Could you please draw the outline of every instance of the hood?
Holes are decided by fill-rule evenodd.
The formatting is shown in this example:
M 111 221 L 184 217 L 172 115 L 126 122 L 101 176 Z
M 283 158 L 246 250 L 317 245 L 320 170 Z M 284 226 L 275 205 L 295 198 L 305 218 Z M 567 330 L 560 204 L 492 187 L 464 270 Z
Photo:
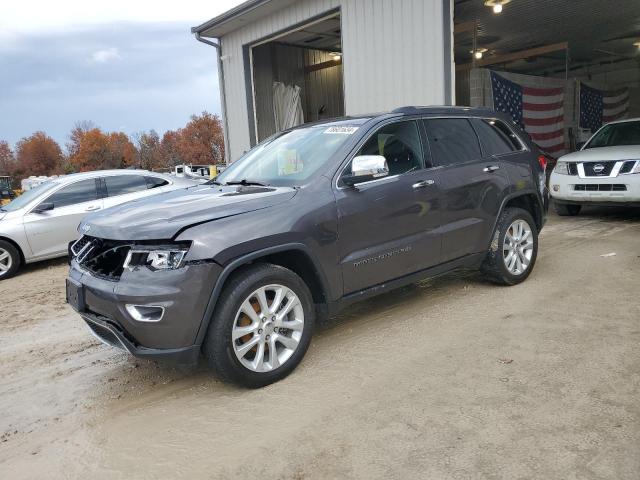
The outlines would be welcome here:
M 128 202 L 87 216 L 78 228 L 80 233 L 113 240 L 154 240 L 171 239 L 180 231 L 190 226 L 266 208 L 288 201 L 296 195 L 296 189 L 286 187 L 222 186 L 212 185 L 202 185 L 185 189 L 177 190 Z
M 618 146 L 591 148 L 575 152 L 563 156 L 558 160 L 565 161 L 581 162 L 588 161 L 598 161 L 621 160 L 635 160 L 640 159 L 640 145 L 629 145 L 625 146 Z

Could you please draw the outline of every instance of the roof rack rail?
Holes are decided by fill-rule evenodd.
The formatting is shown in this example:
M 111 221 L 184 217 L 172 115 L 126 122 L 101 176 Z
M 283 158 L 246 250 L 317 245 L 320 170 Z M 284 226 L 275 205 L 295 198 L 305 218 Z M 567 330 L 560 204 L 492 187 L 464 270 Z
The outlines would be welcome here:
M 405 106 L 397 108 L 391 111 L 391 113 L 412 114 L 432 111 L 491 111 L 491 108 L 487 107 L 471 107 L 465 106 L 435 105 L 429 106 Z

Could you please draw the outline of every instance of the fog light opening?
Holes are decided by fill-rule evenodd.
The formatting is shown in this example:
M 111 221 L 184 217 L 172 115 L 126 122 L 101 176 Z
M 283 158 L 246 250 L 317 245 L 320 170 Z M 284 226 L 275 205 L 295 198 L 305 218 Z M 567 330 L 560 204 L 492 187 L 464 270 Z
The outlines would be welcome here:
M 129 314 L 134 320 L 142 322 L 159 322 L 162 318 L 164 314 L 165 308 L 161 306 L 143 305 L 137 305 L 127 304 L 126 309 Z

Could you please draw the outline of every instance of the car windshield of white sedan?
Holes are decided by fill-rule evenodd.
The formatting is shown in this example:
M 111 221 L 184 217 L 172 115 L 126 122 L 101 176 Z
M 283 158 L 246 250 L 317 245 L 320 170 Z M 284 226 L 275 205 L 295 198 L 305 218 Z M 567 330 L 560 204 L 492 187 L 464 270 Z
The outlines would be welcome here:
M 584 149 L 591 148 L 617 146 L 640 145 L 640 121 L 634 121 L 632 122 L 625 122 L 610 124 L 603 127 L 589 142 Z
M 215 183 L 226 184 L 293 186 L 301 184 L 326 163 L 335 152 L 358 130 L 358 126 L 325 124 L 317 126 L 299 128 L 267 140 L 254 148 L 230 166 L 219 176 L 215 179 Z
M 22 208 L 33 200 L 39 197 L 43 194 L 56 187 L 57 184 L 55 182 L 47 181 L 25 192 L 6 205 L 0 208 L 1 210 L 6 211 L 14 211 Z

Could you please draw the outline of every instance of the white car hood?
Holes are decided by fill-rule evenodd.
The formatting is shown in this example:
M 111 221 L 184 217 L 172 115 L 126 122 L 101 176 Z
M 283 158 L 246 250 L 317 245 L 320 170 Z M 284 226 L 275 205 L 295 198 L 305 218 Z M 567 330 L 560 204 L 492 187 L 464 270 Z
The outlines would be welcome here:
M 629 145 L 625 146 L 618 146 L 591 148 L 575 152 L 563 156 L 558 160 L 575 162 L 596 161 L 623 160 L 636 160 L 640 159 L 640 145 Z

